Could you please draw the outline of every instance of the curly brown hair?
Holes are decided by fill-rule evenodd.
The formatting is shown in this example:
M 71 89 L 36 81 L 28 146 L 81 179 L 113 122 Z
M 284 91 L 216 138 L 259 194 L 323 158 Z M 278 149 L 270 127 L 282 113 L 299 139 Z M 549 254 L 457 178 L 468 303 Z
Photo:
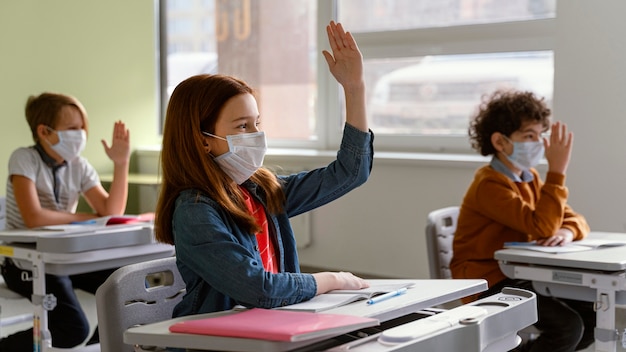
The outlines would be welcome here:
M 551 111 L 547 106 L 545 99 L 536 97 L 534 93 L 526 91 L 506 91 L 500 90 L 495 92 L 490 96 L 484 96 L 477 113 L 470 123 L 468 133 L 470 138 L 471 146 L 484 156 L 495 154 L 496 150 L 491 142 L 492 133 L 499 132 L 508 137 L 514 132 L 520 129 L 527 122 L 533 122 L 542 123 L 545 132 L 550 124 L 550 119 Z

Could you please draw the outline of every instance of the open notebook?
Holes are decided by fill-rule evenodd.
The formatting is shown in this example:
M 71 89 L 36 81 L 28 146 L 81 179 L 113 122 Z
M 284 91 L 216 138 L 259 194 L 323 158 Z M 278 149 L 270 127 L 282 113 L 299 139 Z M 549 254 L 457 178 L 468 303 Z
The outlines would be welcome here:
M 174 333 L 182 333 L 229 337 L 246 338 L 277 341 L 304 341 L 316 338 L 336 336 L 367 327 L 379 325 L 378 319 L 347 315 L 331 314 L 320 314 L 305 312 L 283 311 L 270 309 L 252 308 L 252 309 L 214 317 L 180 321 L 170 326 L 169 330 Z
M 304 311 L 311 312 L 319 312 L 342 306 L 354 302 L 361 300 L 367 300 L 376 296 L 391 292 L 412 286 L 412 282 L 397 281 L 391 282 L 388 280 L 367 280 L 371 287 L 358 290 L 334 290 L 324 294 L 318 295 L 307 301 L 287 306 L 276 308 L 282 310 Z
M 597 239 L 585 239 L 577 241 L 571 242 L 563 246 L 542 246 L 533 241 L 531 242 L 505 242 L 504 248 L 515 249 L 522 249 L 548 253 L 565 253 L 585 251 L 596 249 L 616 247 L 621 246 L 626 246 L 626 241 L 616 241 Z

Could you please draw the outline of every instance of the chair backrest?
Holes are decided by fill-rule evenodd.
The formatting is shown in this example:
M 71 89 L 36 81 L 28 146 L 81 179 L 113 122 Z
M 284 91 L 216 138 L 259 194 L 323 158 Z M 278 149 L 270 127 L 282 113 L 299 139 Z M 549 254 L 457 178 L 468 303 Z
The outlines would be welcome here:
M 99 287 L 96 293 L 96 300 L 101 352 L 131 352 L 135 351 L 134 347 L 123 343 L 123 332 L 131 327 L 170 319 L 175 305 L 181 300 L 185 290 L 185 285 L 177 269 L 175 256 L 125 266 L 118 269 Z
M 449 266 L 453 254 L 452 249 L 453 240 L 457 225 L 457 220 L 460 206 L 452 206 L 433 211 L 428 214 L 427 225 L 425 231 L 429 263 L 430 279 L 448 279 L 452 278 Z

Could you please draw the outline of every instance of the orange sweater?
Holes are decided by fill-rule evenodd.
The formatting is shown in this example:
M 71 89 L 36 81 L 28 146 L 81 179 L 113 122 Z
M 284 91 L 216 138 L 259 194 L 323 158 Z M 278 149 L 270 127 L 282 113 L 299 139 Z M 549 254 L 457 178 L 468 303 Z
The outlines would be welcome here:
M 453 244 L 453 256 L 450 266 L 453 277 L 459 279 L 473 279 L 482 278 L 487 280 L 490 287 L 507 277 L 500 271 L 497 261 L 494 258 L 494 251 L 503 248 L 504 242 L 515 241 L 530 241 L 550 237 L 560 228 L 570 229 L 574 234 L 574 240 L 582 239 L 589 233 L 589 227 L 584 217 L 576 213 L 566 204 L 568 191 L 564 185 L 565 175 L 547 172 L 545 185 L 541 180 L 537 171 L 531 168 L 534 178 L 531 182 L 516 182 L 488 165 L 477 170 L 475 177 L 462 202 Z

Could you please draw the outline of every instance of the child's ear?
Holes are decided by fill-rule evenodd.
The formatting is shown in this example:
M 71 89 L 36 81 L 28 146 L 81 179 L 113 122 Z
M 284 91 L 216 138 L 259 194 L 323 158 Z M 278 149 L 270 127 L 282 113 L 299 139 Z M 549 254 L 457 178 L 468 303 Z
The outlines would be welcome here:
M 37 130 L 37 135 L 40 139 L 49 135 L 51 132 L 47 126 L 43 124 L 39 124 L 37 127 L 36 132 Z
M 506 139 L 505 138 L 502 133 L 498 132 L 494 132 L 491 136 L 491 142 L 495 150 L 499 152 L 503 152 L 507 143 Z
M 203 139 L 203 145 L 205 153 L 209 154 L 211 150 L 211 145 L 208 139 L 209 137 L 204 136 Z

